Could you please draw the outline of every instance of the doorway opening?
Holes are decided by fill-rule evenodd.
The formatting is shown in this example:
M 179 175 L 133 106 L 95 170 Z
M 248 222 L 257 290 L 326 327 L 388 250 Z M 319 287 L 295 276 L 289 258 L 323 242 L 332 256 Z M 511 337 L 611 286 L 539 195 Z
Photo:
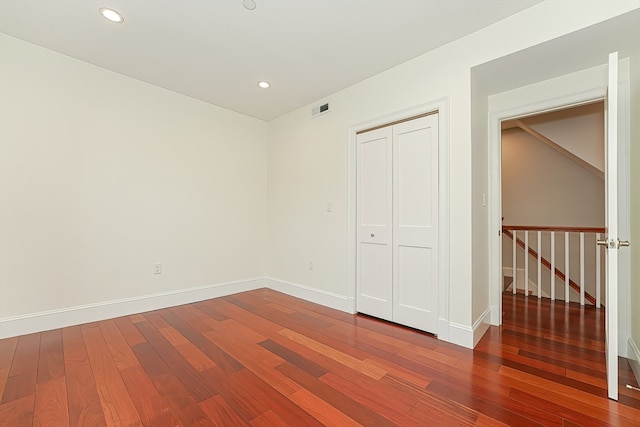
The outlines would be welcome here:
M 600 308 L 604 300 L 604 251 L 595 243 L 603 238 L 605 231 L 605 178 L 604 101 L 598 101 L 533 115 L 501 121 L 502 269 L 502 292 L 590 306 Z
M 493 172 L 490 178 L 490 228 L 496 237 L 490 240 L 492 324 L 502 324 L 503 270 L 503 246 L 502 225 L 502 158 L 501 133 L 502 122 L 515 118 L 524 118 L 536 114 L 566 109 L 570 106 L 579 106 L 607 99 L 607 166 L 605 183 L 607 196 L 605 220 L 608 234 L 628 236 L 629 195 L 628 190 L 629 177 L 628 156 L 629 149 L 628 122 L 629 91 L 628 85 L 627 60 L 618 61 L 616 53 L 609 56 L 609 64 L 594 68 L 587 71 L 602 69 L 608 77 L 607 82 L 594 75 L 592 79 L 580 79 L 579 72 L 536 84 L 538 91 L 533 95 L 530 87 L 489 97 L 490 168 Z M 612 243 L 607 253 L 607 264 L 615 266 L 607 269 L 607 282 L 614 285 L 606 286 L 607 301 L 600 301 L 608 306 L 602 317 L 606 317 L 605 327 L 606 337 L 606 375 L 609 398 L 618 399 L 618 356 L 627 357 L 623 347 L 617 344 L 627 342 L 624 336 L 627 332 L 628 318 L 629 264 L 622 251 L 619 262 L 617 252 Z M 578 92 L 575 87 L 566 88 L 566 83 L 583 83 L 584 90 Z M 539 234 L 535 231 L 533 239 L 536 262 L 540 252 L 535 240 Z M 604 236 L 602 242 L 608 245 L 615 239 Z M 582 322 L 578 322 L 578 332 L 588 327 Z M 521 297 L 530 301 L 542 301 L 542 298 Z M 558 340 L 538 345 L 555 346 Z M 539 92 L 546 89 L 545 96 L 539 97 Z M 534 277 L 540 276 L 534 267 Z M 522 279 L 522 283 L 526 285 L 530 281 Z M 549 310 L 546 319 L 553 320 L 549 315 Z M 518 279 L 517 271 L 513 280 Z M 565 306 L 564 302 L 555 305 Z

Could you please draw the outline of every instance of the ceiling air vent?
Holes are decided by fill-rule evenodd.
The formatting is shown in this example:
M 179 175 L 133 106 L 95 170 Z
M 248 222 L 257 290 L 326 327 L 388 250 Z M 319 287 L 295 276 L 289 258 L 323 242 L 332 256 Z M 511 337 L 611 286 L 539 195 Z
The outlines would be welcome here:
M 319 106 L 312 108 L 311 115 L 312 118 L 322 114 L 324 114 L 330 111 L 329 109 L 329 105 L 330 104 L 326 103 Z

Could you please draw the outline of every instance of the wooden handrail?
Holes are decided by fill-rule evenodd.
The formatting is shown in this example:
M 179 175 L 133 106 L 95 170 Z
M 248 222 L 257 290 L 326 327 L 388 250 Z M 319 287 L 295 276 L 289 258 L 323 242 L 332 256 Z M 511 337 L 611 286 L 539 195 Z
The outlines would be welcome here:
M 503 231 L 512 230 L 521 231 L 519 230 L 538 231 L 546 231 L 569 232 L 574 232 L 597 233 L 605 233 L 606 229 L 603 227 L 577 227 L 555 226 L 533 226 L 511 225 L 503 225 Z
M 590 294 L 585 290 L 585 299 L 595 306 L 596 305 L 596 301 L 595 297 Z M 569 286 L 577 292 L 580 293 L 580 285 L 573 281 L 574 280 L 569 279 Z M 565 273 L 558 269 L 559 268 L 555 268 L 554 274 L 564 282 L 565 280 Z M 549 270 L 551 270 L 551 263 L 545 258 L 541 256 L 541 264 L 545 266 Z M 539 254 L 529 246 L 528 251 L 529 255 L 537 259 Z M 509 238 L 513 240 L 513 234 L 508 230 L 506 225 L 503 229 L 503 233 Z M 518 246 L 525 250 L 525 242 L 518 238 L 516 240 Z

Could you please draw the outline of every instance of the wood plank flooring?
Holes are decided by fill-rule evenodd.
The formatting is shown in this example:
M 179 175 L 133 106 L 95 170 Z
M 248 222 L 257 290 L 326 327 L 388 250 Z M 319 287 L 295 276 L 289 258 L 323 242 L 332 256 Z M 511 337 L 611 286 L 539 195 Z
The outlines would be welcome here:
M 491 328 L 474 351 L 451 345 L 426 334 L 366 316 L 346 314 L 265 289 L 261 289 L 222 298 L 110 320 L 0 340 L 0 426 L 12 426 L 312 426 L 640 426 L 640 393 L 626 388 L 626 383 L 637 386 L 626 359 L 620 359 L 620 401 L 607 400 L 604 355 L 604 311 L 510 294 L 503 294 L 504 326 Z

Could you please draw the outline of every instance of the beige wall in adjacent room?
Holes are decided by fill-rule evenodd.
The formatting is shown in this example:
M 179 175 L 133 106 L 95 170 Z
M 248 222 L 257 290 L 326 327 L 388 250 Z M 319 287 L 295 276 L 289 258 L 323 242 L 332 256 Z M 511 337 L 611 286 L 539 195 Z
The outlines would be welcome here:
M 502 212 L 505 225 L 575 227 L 604 227 L 604 181 L 519 128 L 513 128 L 502 131 Z M 603 141 L 599 144 L 604 151 Z

